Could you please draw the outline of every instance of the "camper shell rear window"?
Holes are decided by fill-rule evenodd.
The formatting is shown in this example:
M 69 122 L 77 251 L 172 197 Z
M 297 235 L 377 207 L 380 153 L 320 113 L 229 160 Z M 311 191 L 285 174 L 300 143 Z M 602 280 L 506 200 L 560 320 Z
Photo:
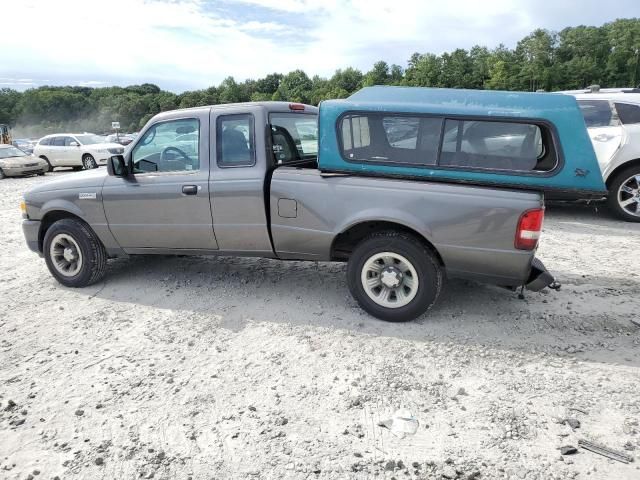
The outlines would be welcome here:
M 342 156 L 347 162 L 463 170 L 476 170 L 515 173 L 521 175 L 548 175 L 558 167 L 560 159 L 553 127 L 547 122 L 538 120 L 501 118 L 440 116 L 400 113 L 374 112 L 347 112 L 338 119 L 338 135 Z

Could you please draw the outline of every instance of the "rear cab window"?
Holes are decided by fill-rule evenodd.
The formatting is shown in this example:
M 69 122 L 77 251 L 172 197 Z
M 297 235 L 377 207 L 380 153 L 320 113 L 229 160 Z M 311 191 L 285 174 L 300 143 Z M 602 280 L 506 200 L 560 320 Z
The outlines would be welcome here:
M 269 114 L 269 127 L 271 132 L 272 152 L 275 165 L 281 165 L 299 161 L 303 161 L 316 160 L 318 153 L 318 127 L 316 114 L 288 113 L 273 112 Z
M 542 173 L 552 171 L 558 164 L 558 157 L 549 126 L 539 123 L 528 123 L 517 121 L 508 121 L 420 116 L 393 114 L 366 113 L 362 114 L 347 114 L 341 119 L 339 127 L 343 156 L 347 161 L 398 165 L 470 169 L 484 169 L 523 173 Z
M 216 121 L 216 153 L 218 166 L 223 168 L 236 167 L 253 167 L 256 163 L 255 140 L 255 123 L 253 114 L 232 114 L 219 116 Z

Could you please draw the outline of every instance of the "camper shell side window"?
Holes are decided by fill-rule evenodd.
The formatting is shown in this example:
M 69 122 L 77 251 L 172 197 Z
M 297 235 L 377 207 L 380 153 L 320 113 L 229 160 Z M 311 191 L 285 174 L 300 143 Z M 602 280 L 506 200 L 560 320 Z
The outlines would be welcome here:
M 548 122 L 532 119 L 443 116 L 383 112 L 347 112 L 338 119 L 338 137 L 342 156 L 346 162 L 464 170 L 489 170 L 498 173 L 512 173 L 520 175 L 550 175 L 559 165 L 561 160 L 553 127 Z

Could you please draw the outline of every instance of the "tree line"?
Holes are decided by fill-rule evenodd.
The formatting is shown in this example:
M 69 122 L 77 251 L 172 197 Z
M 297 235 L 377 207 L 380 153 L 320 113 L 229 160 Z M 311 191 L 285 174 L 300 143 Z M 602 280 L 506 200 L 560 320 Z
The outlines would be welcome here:
M 63 130 L 104 132 L 109 130 L 112 121 L 119 121 L 124 131 L 137 131 L 154 115 L 162 111 L 196 106 L 249 101 L 280 100 L 316 104 L 325 99 L 346 97 L 363 86 L 378 85 L 395 85 L 524 91 L 580 89 L 595 84 L 610 87 L 640 86 L 640 18 L 614 20 L 599 27 L 587 26 L 568 27 L 558 32 L 538 29 L 520 40 L 513 49 L 501 45 L 492 49 L 477 45 L 468 50 L 458 49 L 438 55 L 431 53 L 414 53 L 404 67 L 379 60 L 367 73 L 351 67 L 337 70 L 330 78 L 310 77 L 302 70 L 295 70 L 285 74 L 273 73 L 256 80 L 250 79 L 240 82 L 229 76 L 217 86 L 176 94 L 149 83 L 131 86 L 95 88 L 71 86 L 45 86 L 20 92 L 5 88 L 0 90 L 0 122 L 11 125 L 24 136 L 36 136 Z

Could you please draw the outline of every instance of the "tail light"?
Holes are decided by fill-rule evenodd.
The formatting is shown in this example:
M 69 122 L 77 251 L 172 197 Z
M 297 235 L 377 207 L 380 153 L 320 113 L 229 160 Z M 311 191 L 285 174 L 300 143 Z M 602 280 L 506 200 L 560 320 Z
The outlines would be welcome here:
M 544 208 L 539 208 L 526 211 L 521 216 L 518 223 L 515 240 L 515 248 L 522 250 L 534 250 L 538 243 L 542 228 L 544 216 Z
M 305 108 L 304 104 L 298 103 L 290 103 L 289 105 L 289 109 L 293 111 L 304 111 L 305 109 Z

